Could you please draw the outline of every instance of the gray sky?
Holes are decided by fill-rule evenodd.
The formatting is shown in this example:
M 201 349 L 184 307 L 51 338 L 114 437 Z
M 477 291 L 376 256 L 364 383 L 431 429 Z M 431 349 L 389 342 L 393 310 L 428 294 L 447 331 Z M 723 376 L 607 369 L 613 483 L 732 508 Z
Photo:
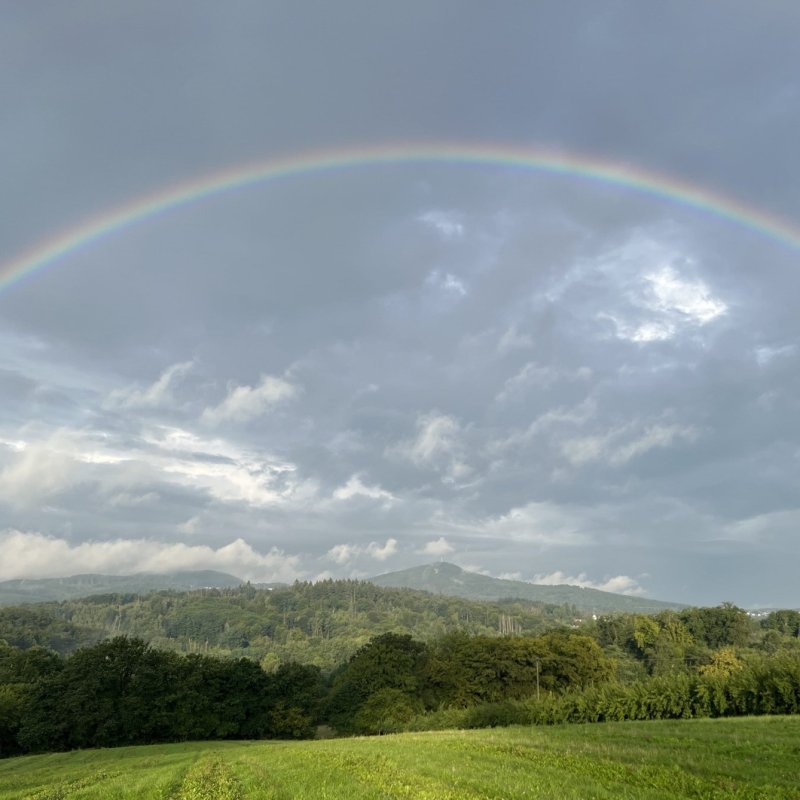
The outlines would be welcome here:
M 795 574 L 800 557 L 800 314 L 800 249 L 741 224 L 619 186 L 495 165 L 394 163 L 307 174 L 206 198 L 88 244 L 0 293 L 0 578 L 209 567 L 257 580 L 369 575 L 444 558 L 488 573 L 544 582 L 572 582 L 690 603 L 800 606 Z M 800 11 L 794 2 L 408 2 L 52 2 L 5 3 L 0 13 L 0 266 L 60 233 L 160 189 L 245 163 L 347 148 L 409 142 L 558 149 L 699 186 L 789 222 L 800 220 Z

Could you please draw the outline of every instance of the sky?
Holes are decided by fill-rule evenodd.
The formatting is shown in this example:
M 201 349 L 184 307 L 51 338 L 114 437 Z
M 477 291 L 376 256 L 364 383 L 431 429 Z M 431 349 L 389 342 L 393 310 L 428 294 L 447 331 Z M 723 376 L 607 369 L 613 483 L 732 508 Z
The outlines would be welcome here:
M 800 558 L 800 161 L 800 10 L 795 2 L 643 3 L 639 0 L 317 2 L 39 0 L 2 6 L 0 29 L 0 579 L 213 568 L 255 581 L 362 577 L 441 560 L 499 577 L 581 585 L 687 603 L 800 607 L 796 575 Z M 260 164 L 264 178 L 214 192 L 220 178 Z M 182 189 L 184 201 L 159 210 L 152 203 Z

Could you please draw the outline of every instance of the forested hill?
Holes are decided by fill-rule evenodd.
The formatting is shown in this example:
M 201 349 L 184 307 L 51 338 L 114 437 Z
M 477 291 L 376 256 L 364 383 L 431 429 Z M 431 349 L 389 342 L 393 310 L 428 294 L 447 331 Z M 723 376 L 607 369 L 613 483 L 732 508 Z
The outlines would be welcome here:
M 159 574 L 147 573 L 120 576 L 96 574 L 87 574 L 58 578 L 23 579 L 0 581 L 0 605 L 11 605 L 65 600 L 99 594 L 118 593 L 144 594 L 160 590 L 183 591 L 208 587 L 228 588 L 241 585 L 243 581 L 236 577 L 222 572 L 208 570 L 204 571 L 185 571 Z
M 455 596 L 476 600 L 495 600 L 510 598 L 557 605 L 566 604 L 576 607 L 583 613 L 609 613 L 616 612 L 639 613 L 657 613 L 665 610 L 686 608 L 687 605 L 618 594 L 570 585 L 540 585 L 526 582 L 493 578 L 464 570 L 456 565 L 444 561 L 432 564 L 380 575 L 369 580 L 377 585 L 388 587 L 401 587 L 427 591 L 436 594 Z
M 136 636 L 162 649 L 259 659 L 266 668 L 290 660 L 330 669 L 343 662 L 374 636 L 391 631 L 427 642 L 457 630 L 472 635 L 496 635 L 500 633 L 540 633 L 550 628 L 574 624 L 575 608 L 523 601 L 479 602 L 405 589 L 381 588 L 367 582 L 330 580 L 262 590 L 249 585 L 226 589 L 205 589 L 182 593 L 170 592 L 110 594 L 58 602 L 0 608 L 0 639 L 20 648 L 41 645 L 67 654 L 79 647 L 118 635 Z

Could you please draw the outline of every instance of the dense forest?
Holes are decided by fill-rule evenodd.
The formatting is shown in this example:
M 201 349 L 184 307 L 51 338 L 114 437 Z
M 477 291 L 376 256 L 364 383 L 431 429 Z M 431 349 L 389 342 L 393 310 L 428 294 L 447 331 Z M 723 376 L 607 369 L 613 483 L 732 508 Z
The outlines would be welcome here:
M 455 631 L 476 635 L 504 633 L 533 634 L 558 626 L 576 624 L 578 611 L 573 607 L 523 601 L 481 602 L 405 589 L 380 588 L 368 582 L 327 580 L 315 583 L 298 582 L 291 587 L 270 590 L 244 586 L 226 589 L 206 589 L 188 592 L 156 592 L 142 596 L 135 594 L 96 595 L 79 600 L 0 608 L 0 638 L 18 647 L 42 646 L 63 654 L 110 637 L 122 635 L 140 638 L 160 649 L 258 660 L 267 670 L 287 660 L 310 664 L 329 671 L 347 659 L 372 637 L 383 632 L 409 633 L 426 642 Z
M 477 727 L 503 724 L 799 712 L 800 708 L 800 611 L 776 611 L 757 621 L 734 605 L 663 612 L 657 615 L 623 614 L 556 626 L 567 610 L 475 603 L 348 582 L 299 584 L 282 595 L 251 589 L 180 595 L 160 593 L 142 598 L 107 598 L 6 610 L 5 631 L 16 631 L 17 640 L 0 641 L 0 746 L 3 754 L 208 738 L 301 738 L 316 735 L 322 728 L 341 735 L 451 727 Z M 221 644 L 235 627 L 236 634 L 292 640 L 291 630 L 301 630 L 304 641 L 337 641 L 344 655 L 332 669 L 296 659 L 289 649 L 257 651 L 257 658 L 241 657 Z M 124 625 L 157 623 L 159 631 L 175 630 L 181 622 L 197 625 L 227 657 L 200 652 L 177 652 L 176 643 L 200 640 L 196 629 L 148 643 L 123 629 L 122 612 L 131 607 Z M 79 647 L 81 637 L 102 636 L 110 629 L 115 636 Z M 426 639 L 403 631 L 418 618 Z M 65 655 L 41 645 L 49 639 L 60 644 Z M 312 651 L 329 659 L 336 649 Z M 366 631 L 366 641 L 347 652 Z M 213 607 L 218 614 L 200 615 Z

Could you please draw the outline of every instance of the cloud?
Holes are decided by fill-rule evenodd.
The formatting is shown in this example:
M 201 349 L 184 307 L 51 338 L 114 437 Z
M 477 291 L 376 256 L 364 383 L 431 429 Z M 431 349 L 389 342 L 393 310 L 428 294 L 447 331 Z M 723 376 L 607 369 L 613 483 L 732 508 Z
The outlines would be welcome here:
M 353 560 L 356 556 L 360 554 L 361 549 L 354 545 L 344 543 L 335 545 L 328 550 L 327 557 L 339 565 L 343 565 Z
M 444 473 L 443 480 L 453 482 L 469 475 L 473 471 L 465 462 L 465 446 L 463 440 L 464 431 L 457 419 L 452 416 L 433 411 L 417 418 L 417 435 L 412 439 L 406 440 L 387 450 L 387 455 L 398 455 L 421 468 L 436 468 Z
M 679 442 L 692 443 L 699 438 L 700 432 L 695 426 L 687 425 L 658 423 L 642 428 L 637 422 L 610 429 L 602 434 L 567 439 L 561 443 L 561 451 L 565 458 L 574 466 L 582 466 L 591 462 L 602 461 L 614 467 L 619 467 L 640 456 L 656 448 L 668 448 Z
M 363 483 L 359 475 L 352 475 L 346 484 L 334 490 L 333 497 L 337 500 L 345 501 L 350 500 L 356 497 L 364 497 L 377 500 L 382 500 L 386 504 L 390 504 L 396 500 L 394 495 L 378 486 L 368 486 Z
M 397 547 L 398 543 L 396 539 L 392 538 L 388 538 L 383 546 L 381 546 L 374 542 L 371 542 L 367 547 L 367 553 L 373 558 L 380 561 L 384 561 L 391 557 L 397 553 Z
M 435 540 L 429 541 L 419 552 L 423 554 L 439 557 L 447 555 L 455 551 L 455 549 L 443 536 Z
M 696 325 L 705 325 L 726 313 L 728 308 L 723 301 L 712 296 L 710 290 L 703 281 L 683 278 L 672 266 L 665 266 L 645 276 L 645 280 L 650 284 L 650 298 L 645 300 L 645 304 L 657 311 L 667 313 L 676 312 Z
M 570 575 L 561 571 L 555 571 L 548 574 L 538 574 L 533 576 L 532 583 L 544 585 L 570 585 L 593 589 L 620 594 L 634 596 L 644 595 L 646 591 L 634 578 L 624 575 L 619 575 L 607 578 L 599 582 L 589 580 L 587 574 L 582 572 L 577 575 Z
M 443 239 L 448 240 L 458 239 L 463 237 L 466 231 L 464 224 L 460 220 L 460 215 L 455 212 L 438 210 L 430 210 L 418 216 L 417 220 L 426 226 L 435 230 Z
M 528 444 L 537 437 L 547 434 L 564 426 L 579 427 L 588 424 L 597 414 L 597 404 L 592 398 L 588 398 L 576 406 L 570 407 L 557 407 L 545 412 L 534 419 L 526 429 L 513 431 L 504 438 L 493 441 L 489 446 L 490 452 L 499 452 Z
M 231 387 L 227 396 L 218 406 L 205 408 L 202 415 L 202 421 L 213 426 L 226 422 L 247 422 L 264 414 L 280 404 L 296 396 L 299 390 L 297 386 L 282 378 L 265 375 L 257 386 L 239 386 Z
M 462 536 L 481 540 L 500 541 L 510 544 L 516 544 L 571 547 L 590 543 L 590 537 L 583 530 L 587 524 L 581 514 L 547 501 L 541 501 L 517 506 L 504 513 L 472 519 L 455 518 L 443 509 L 431 519 L 431 523 L 440 529 L 446 528 L 458 533 Z
M 671 340 L 686 330 L 702 328 L 728 313 L 729 307 L 722 299 L 715 297 L 707 284 L 702 280 L 681 274 L 670 262 L 683 261 L 691 269 L 692 260 L 674 253 L 655 241 L 636 237 L 626 246 L 608 258 L 615 268 L 630 276 L 622 279 L 628 290 L 621 294 L 627 305 L 618 303 L 617 309 L 601 311 L 597 318 L 610 320 L 615 327 L 617 338 L 643 344 Z M 642 274 L 642 263 L 659 259 L 665 264 Z
M 398 541 L 394 538 L 388 538 L 382 546 L 374 541 L 365 546 L 345 543 L 338 544 L 329 549 L 326 555 L 328 559 L 342 566 L 353 561 L 363 555 L 379 561 L 385 561 L 396 554 L 398 549 Z
M 0 472 L 0 498 L 18 508 L 34 507 L 90 479 L 96 472 L 94 465 L 109 466 L 123 463 L 127 459 L 124 455 L 109 451 L 103 437 L 78 430 L 59 429 L 39 439 L 18 440 L 6 446 L 11 456 L 7 464 Z
M 575 370 L 558 369 L 551 366 L 542 366 L 534 362 L 528 362 L 515 374 L 504 382 L 504 386 L 496 396 L 495 401 L 499 403 L 503 403 L 526 397 L 530 392 L 542 392 L 550 388 L 555 384 L 561 381 L 589 381 L 592 376 L 592 370 L 587 367 L 582 367 Z
M 193 369 L 194 361 L 188 361 L 175 364 L 164 370 L 156 382 L 144 389 L 135 386 L 112 391 L 109 395 L 106 402 L 106 407 L 127 409 L 142 408 L 163 408 L 175 405 L 174 391 L 181 379 Z
M 4 553 L 0 566 L 0 579 L 4 580 L 22 577 L 57 577 L 89 572 L 111 574 L 130 574 L 138 572 L 162 573 L 171 571 L 213 569 L 228 572 L 243 579 L 266 582 L 278 581 L 289 582 L 304 576 L 298 556 L 288 555 L 274 547 L 265 553 L 260 553 L 240 537 L 217 548 L 207 546 L 160 542 L 147 539 L 118 539 L 107 541 L 89 541 L 73 544 L 62 538 L 50 537 L 39 533 L 7 530 L 0 532 L 0 549 Z
M 533 338 L 528 334 L 520 334 L 515 324 L 506 329 L 498 341 L 497 346 L 497 351 L 500 355 L 504 355 L 516 349 L 529 349 L 535 346 Z
M 256 507 L 303 504 L 317 494 L 318 486 L 313 480 L 300 477 L 295 463 L 277 459 L 265 453 L 244 448 L 223 438 L 206 438 L 181 428 L 162 426 L 149 430 L 142 438 L 147 447 L 145 458 L 147 466 L 155 470 L 161 479 L 192 488 L 203 489 L 222 502 L 243 503 Z
M 7 448 L 6 465 L 0 472 L 0 497 L 19 507 L 35 507 L 78 485 L 95 486 L 106 496 L 110 505 L 119 506 L 117 498 L 133 495 L 142 483 L 161 483 L 203 492 L 224 503 L 246 504 L 253 507 L 288 505 L 303 505 L 316 495 L 318 487 L 313 480 L 301 477 L 295 464 L 256 450 L 249 450 L 222 438 L 207 438 L 175 426 L 153 426 L 145 429 L 138 437 L 122 437 L 101 432 L 76 429 L 61 429 L 38 438 L 31 435 Z
M 443 272 L 437 269 L 432 271 L 427 277 L 425 281 L 427 285 L 435 287 L 444 293 L 454 297 L 463 297 L 467 295 L 468 291 L 464 282 L 453 274 L 448 272 Z

